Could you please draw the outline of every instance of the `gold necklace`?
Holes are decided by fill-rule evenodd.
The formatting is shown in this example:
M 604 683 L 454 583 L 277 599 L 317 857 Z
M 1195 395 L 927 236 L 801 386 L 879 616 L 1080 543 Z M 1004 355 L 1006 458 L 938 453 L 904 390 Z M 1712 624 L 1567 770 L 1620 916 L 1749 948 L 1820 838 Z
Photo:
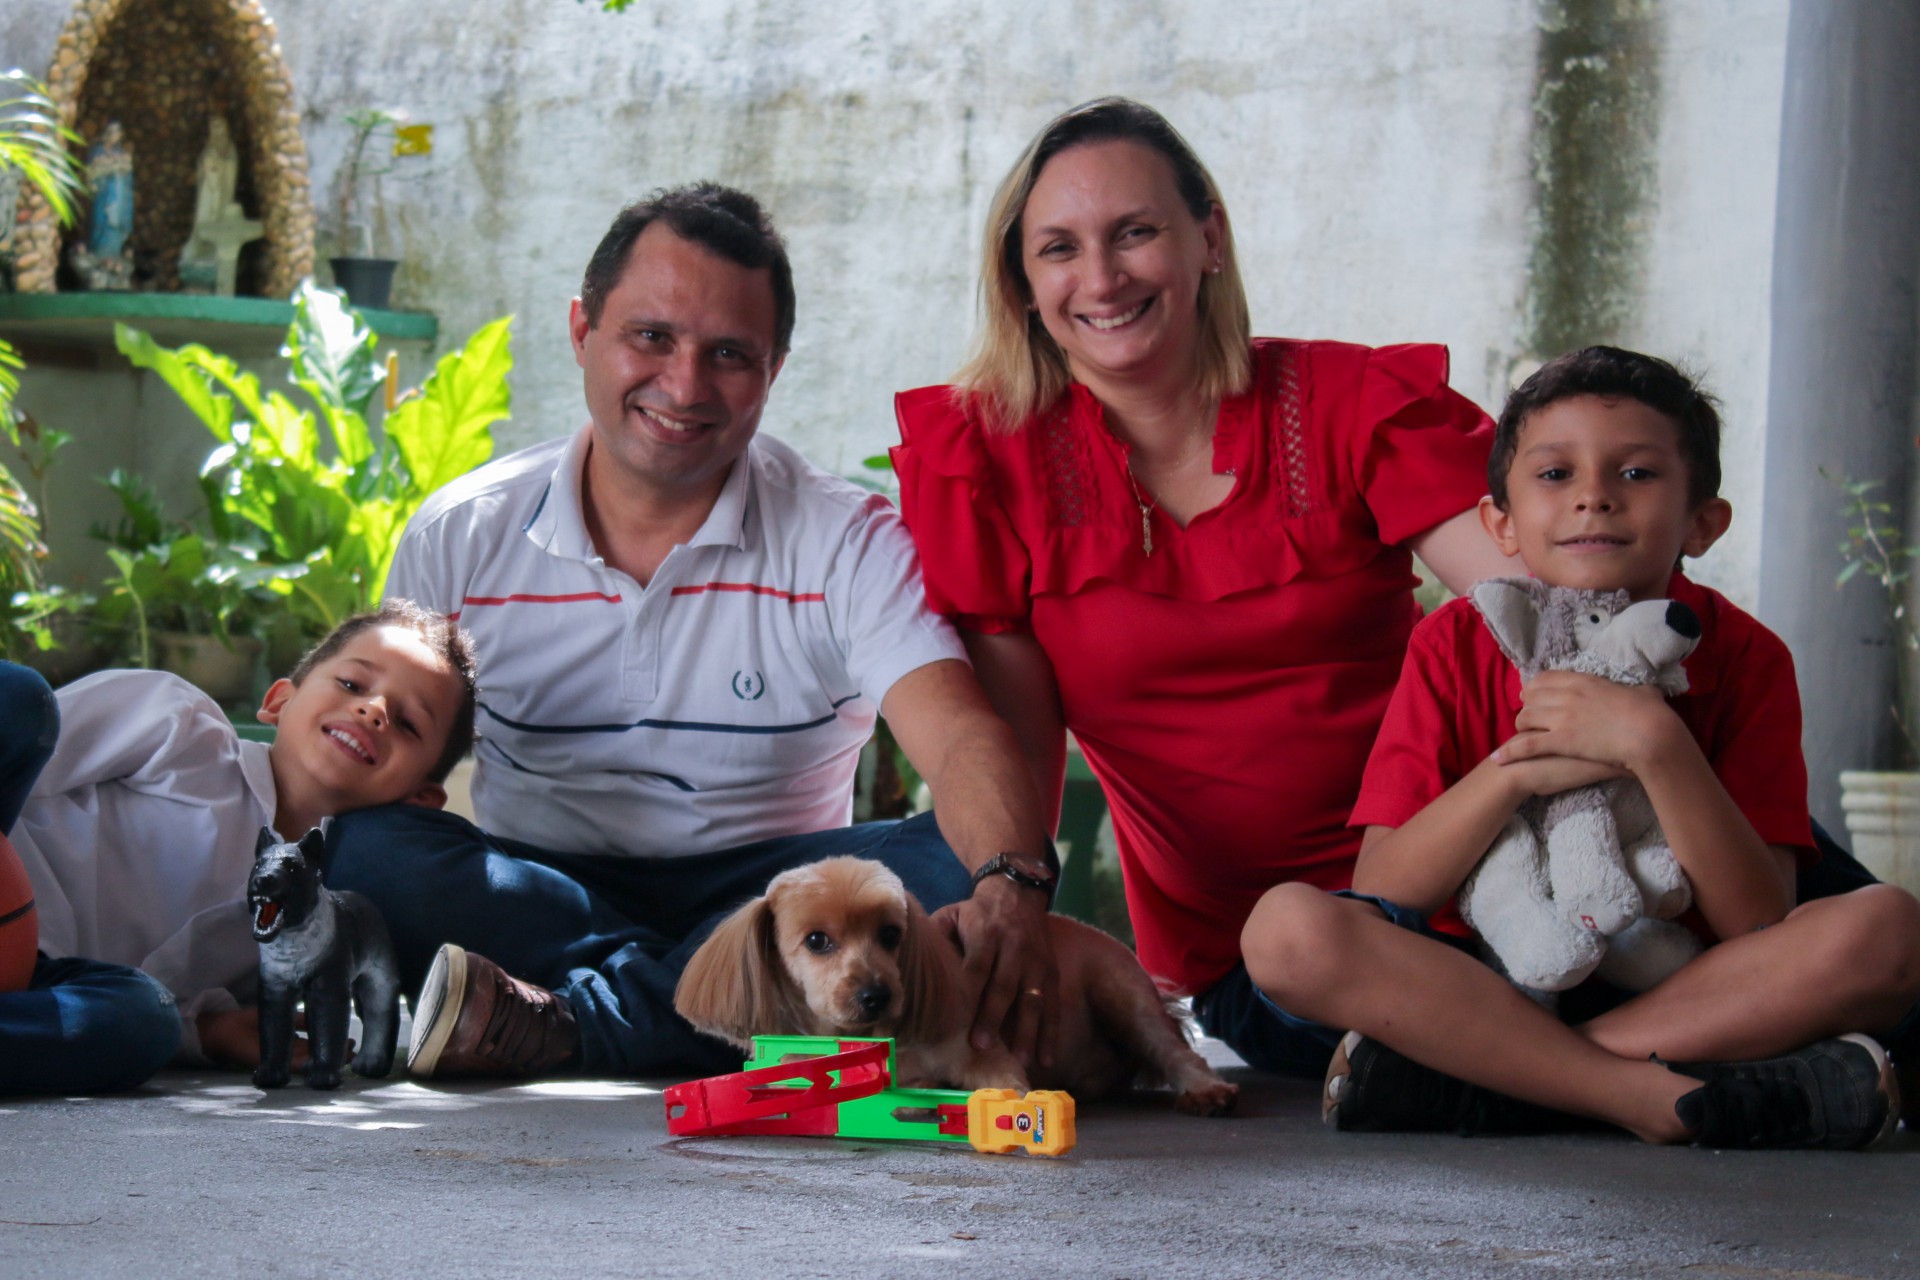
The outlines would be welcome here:
M 1132 467 L 1132 450 L 1129 446 L 1124 463 L 1124 469 L 1131 493 L 1139 512 L 1141 520 L 1143 554 L 1150 558 L 1154 550 L 1151 532 L 1151 513 L 1158 505 L 1157 493 L 1150 501 L 1143 497 Z M 1214 434 L 1210 431 L 1203 439 L 1184 453 L 1168 470 L 1170 474 L 1175 474 L 1198 454 L 1202 448 L 1211 446 Z
M 1153 553 L 1153 545 L 1151 533 L 1151 513 L 1158 501 L 1157 495 L 1151 503 L 1143 499 L 1132 471 L 1130 459 L 1126 467 L 1126 474 L 1131 492 L 1140 514 L 1141 521 L 1143 554 L 1149 558 Z

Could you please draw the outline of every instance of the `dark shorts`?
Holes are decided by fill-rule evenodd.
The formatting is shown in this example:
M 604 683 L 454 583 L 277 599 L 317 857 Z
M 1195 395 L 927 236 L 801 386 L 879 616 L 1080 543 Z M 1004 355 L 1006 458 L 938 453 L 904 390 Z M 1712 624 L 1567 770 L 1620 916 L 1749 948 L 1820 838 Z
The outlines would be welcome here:
M 1242 963 L 1192 1002 L 1196 1017 L 1207 1034 L 1225 1042 L 1253 1067 L 1276 1074 L 1315 1079 L 1323 1078 L 1333 1050 L 1344 1032 L 1286 1012 L 1256 987 Z M 1798 871 L 1797 899 L 1802 903 L 1846 893 L 1878 881 L 1816 823 L 1813 832 L 1821 857 Z M 1562 1021 L 1576 1025 L 1606 1013 L 1633 998 L 1634 994 L 1594 978 L 1560 994 L 1555 1010 Z M 1432 930 L 1424 914 L 1382 898 L 1342 890 L 1334 895 L 1371 903 L 1393 923 L 1462 950 L 1474 951 L 1472 940 Z M 1918 1003 L 1894 1028 L 1873 1030 L 1875 1037 L 1897 1051 L 1920 1052 L 1920 1007 Z
M 1210 1036 L 1222 1040 L 1253 1067 L 1276 1074 L 1318 1080 L 1324 1076 L 1334 1049 L 1345 1032 L 1293 1014 L 1280 1007 L 1253 983 L 1242 962 L 1212 987 L 1195 998 L 1192 1005 L 1200 1026 Z M 1392 923 L 1456 948 L 1471 949 L 1471 940 L 1433 930 L 1425 914 L 1380 897 L 1345 890 L 1332 894 L 1372 904 Z

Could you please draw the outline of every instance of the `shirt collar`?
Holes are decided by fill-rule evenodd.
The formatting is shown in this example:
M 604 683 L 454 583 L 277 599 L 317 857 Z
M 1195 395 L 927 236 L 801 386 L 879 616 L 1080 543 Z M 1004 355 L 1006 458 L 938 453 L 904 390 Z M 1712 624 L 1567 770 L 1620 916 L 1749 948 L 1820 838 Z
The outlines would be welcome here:
M 551 554 L 586 561 L 599 559 L 585 524 L 582 491 L 584 471 L 592 440 L 592 425 L 581 427 L 562 449 L 537 509 L 525 527 L 526 536 Z M 751 440 L 746 451 L 735 461 L 709 514 L 687 545 L 693 546 L 714 545 L 746 549 L 748 517 L 757 503 L 753 478 L 757 442 Z
M 591 441 L 591 424 L 580 427 L 561 452 L 534 513 L 523 529 L 529 539 L 551 554 L 579 560 L 593 560 L 596 555 L 585 526 L 581 487 L 585 463 Z
M 754 507 L 755 489 L 753 482 L 757 442 L 750 439 L 747 448 L 735 461 L 707 518 L 689 541 L 688 546 L 729 546 L 744 550 L 747 546 L 747 525 L 749 512 Z

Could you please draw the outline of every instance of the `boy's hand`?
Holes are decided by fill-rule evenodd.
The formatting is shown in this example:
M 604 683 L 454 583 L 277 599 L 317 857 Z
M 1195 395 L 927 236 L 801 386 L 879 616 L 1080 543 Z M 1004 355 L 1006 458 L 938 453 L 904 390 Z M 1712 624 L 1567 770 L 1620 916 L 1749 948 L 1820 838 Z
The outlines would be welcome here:
M 1625 686 L 1585 673 L 1554 671 L 1540 674 L 1522 688 L 1523 708 L 1516 718 L 1517 735 L 1495 753 L 1503 764 L 1547 756 L 1571 757 L 1639 775 L 1664 755 L 1678 735 L 1691 743 L 1691 737 L 1658 688 L 1650 686 Z
M 211 1061 L 219 1065 L 242 1068 L 256 1067 L 260 1064 L 259 1011 L 257 1005 L 237 1009 L 199 1013 L 194 1020 L 203 1054 Z M 304 1070 L 308 1058 L 308 1043 L 304 1035 L 295 1035 L 292 1044 L 292 1069 Z M 296 1013 L 296 1031 L 305 1031 L 305 1013 Z M 350 1040 L 345 1051 L 350 1056 L 356 1047 Z
M 1523 800 L 1526 796 L 1549 796 L 1591 784 L 1628 776 L 1627 770 L 1577 757 L 1537 754 L 1537 744 L 1540 734 L 1523 732 L 1516 735 L 1494 752 L 1494 758 L 1502 767 L 1502 776 Z

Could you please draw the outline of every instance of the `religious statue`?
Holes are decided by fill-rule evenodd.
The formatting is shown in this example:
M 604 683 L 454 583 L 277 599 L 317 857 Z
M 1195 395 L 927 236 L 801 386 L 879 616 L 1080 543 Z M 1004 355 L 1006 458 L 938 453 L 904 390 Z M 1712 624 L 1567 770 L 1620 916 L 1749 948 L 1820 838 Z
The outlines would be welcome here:
M 235 290 L 237 259 L 241 247 L 262 235 L 262 222 L 247 219 L 241 206 L 234 198 L 240 163 L 225 118 L 215 115 L 210 122 L 208 140 L 199 161 L 195 211 L 192 231 L 180 258 L 180 278 L 184 291 L 232 295 Z
M 132 259 L 128 243 L 132 230 L 134 206 L 133 158 L 119 121 L 110 121 L 88 154 L 87 172 L 92 192 L 92 204 L 85 245 L 76 245 L 71 256 L 73 266 L 90 290 L 126 290 L 131 287 Z

